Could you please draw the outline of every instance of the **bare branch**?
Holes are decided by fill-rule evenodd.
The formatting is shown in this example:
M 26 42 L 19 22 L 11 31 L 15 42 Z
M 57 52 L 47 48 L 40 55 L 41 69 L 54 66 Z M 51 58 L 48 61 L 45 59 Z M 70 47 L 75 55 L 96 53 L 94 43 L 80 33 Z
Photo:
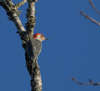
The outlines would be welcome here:
M 95 5 L 94 4 L 92 1 L 93 0 L 88 0 L 90 4 L 92 7 L 92 8 L 96 9 Z
M 5 10 L 6 11 L 8 16 L 9 16 L 9 19 L 13 21 L 15 24 L 18 30 L 18 32 L 22 32 L 26 30 L 25 29 L 24 26 L 23 26 L 21 21 L 18 16 L 19 14 L 18 15 L 19 11 L 15 8 L 15 5 L 11 2 L 13 1 L 7 0 L 5 1 L 7 2 L 0 2 L 0 6 L 2 6 Z
M 92 1 L 93 0 L 89 0 L 89 2 L 92 7 L 96 12 L 96 13 L 100 15 L 100 11 L 97 9 Z
M 27 0 L 24 0 L 19 3 L 15 5 L 17 6 L 14 6 L 18 9 L 19 8 L 27 2 Z
M 89 82 L 83 82 L 79 81 L 75 78 L 72 78 L 72 79 L 76 84 L 84 86 L 100 86 L 100 82 L 95 82 L 92 80 L 87 81 Z M 99 26 L 100 26 L 100 22 L 89 16 L 84 12 L 83 11 L 79 11 L 81 12 L 79 13 L 87 19 Z M 93 0 L 88 0 L 93 9 L 99 14 L 100 14 L 100 11 L 96 9 L 96 8 L 93 2 L 91 1 Z
M 78 81 L 77 79 L 73 78 L 72 79 L 76 84 L 86 86 L 100 86 L 100 82 L 95 82 L 92 80 L 88 80 L 90 81 L 86 83 Z
M 36 58 L 36 60 L 31 59 L 33 60 L 29 59 L 31 61 L 27 61 L 28 60 L 28 56 L 26 56 L 26 59 L 27 68 L 30 74 L 31 78 L 31 91 L 42 91 L 42 83 L 40 71 L 39 66 Z M 36 0 L 28 0 L 28 4 L 27 15 L 27 19 L 26 28 L 27 32 L 29 35 L 29 39 L 31 42 L 34 31 L 35 23 L 35 4 Z
M 21 39 L 23 43 L 23 48 L 25 49 L 25 53 L 29 54 L 27 53 L 31 54 L 29 57 L 29 55 L 25 55 L 26 59 L 26 61 L 27 69 L 30 75 L 31 79 L 31 89 L 32 87 L 31 91 L 42 91 L 42 82 L 41 78 L 40 69 L 38 64 L 38 60 L 36 59 L 35 61 L 33 58 L 34 54 L 33 56 L 31 53 L 33 53 L 33 49 L 34 45 L 32 45 L 33 41 L 33 34 L 34 30 L 33 32 L 35 25 L 35 1 L 37 0 L 28 0 L 28 5 L 27 16 L 26 31 L 25 29 L 21 22 L 21 19 L 20 21 L 18 14 L 19 16 L 19 11 L 17 9 L 15 4 L 12 4 L 14 3 L 10 0 L 7 0 L 3 2 L 0 1 L 0 6 L 2 6 L 5 10 L 6 11 L 8 16 L 9 16 L 9 19 L 13 21 L 15 24 L 18 30 L 18 32 L 20 35 Z M 21 2 L 18 7 L 22 5 Z M 28 50 L 29 48 L 30 50 L 30 51 Z
M 32 43 L 32 41 L 34 41 L 32 36 L 29 34 L 29 40 L 27 44 L 26 42 L 27 46 L 26 44 L 26 49 L 25 53 L 26 63 L 27 69 L 31 78 L 31 91 L 42 91 L 42 82 L 41 78 L 40 69 L 39 67 L 37 57 L 35 60 L 34 55 L 31 54 L 33 54 L 33 50 L 31 46 L 33 46 Z M 28 56 L 29 52 L 31 53 L 30 57 L 29 54 Z M 29 50 L 30 47 L 30 51 Z
M 100 26 L 100 22 L 99 22 L 91 17 L 87 15 L 87 14 L 82 11 L 80 11 L 80 14 L 86 18 L 87 19 L 99 26 Z
M 26 14 L 27 17 L 26 30 L 32 34 L 34 33 L 35 21 L 35 0 L 28 0 L 28 4 L 27 15 Z
M 27 59 L 28 57 L 26 53 L 26 57 L 25 55 L 26 59 L 26 63 L 28 71 L 31 77 L 31 91 L 42 91 L 42 82 L 41 78 L 40 69 L 38 64 L 38 60 L 31 60 Z M 30 61 L 27 61 L 28 60 Z

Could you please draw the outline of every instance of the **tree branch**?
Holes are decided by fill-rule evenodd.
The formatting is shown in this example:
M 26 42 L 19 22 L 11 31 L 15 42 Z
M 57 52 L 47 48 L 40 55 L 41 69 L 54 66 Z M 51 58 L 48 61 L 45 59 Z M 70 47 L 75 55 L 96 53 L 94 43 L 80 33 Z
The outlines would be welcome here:
M 38 63 L 38 61 L 37 60 L 33 60 L 31 61 L 26 61 L 27 66 L 29 73 L 31 77 L 31 91 L 42 91 L 42 82 L 41 78 L 40 69 Z M 26 55 L 26 57 L 27 57 L 27 56 Z
M 100 11 L 96 8 L 92 0 L 88 0 L 93 9 L 97 12 L 96 13 L 100 15 Z
M 28 0 L 28 6 L 27 13 L 27 17 L 26 30 L 24 27 L 21 22 L 21 19 L 20 21 L 18 14 L 19 16 L 19 11 L 17 10 L 18 8 L 19 7 L 25 3 L 21 4 L 23 3 L 20 3 L 17 8 L 15 4 L 12 4 L 14 3 L 10 0 L 3 0 L 5 1 L 0 1 L 0 6 L 2 6 L 5 10 L 6 11 L 8 16 L 11 21 L 13 21 L 16 26 L 18 30 L 18 32 L 20 36 L 23 43 L 23 48 L 25 49 L 25 53 L 30 53 L 28 52 L 33 53 L 32 43 L 33 35 L 35 24 L 35 4 L 36 0 Z M 30 75 L 31 79 L 31 91 L 42 91 L 42 82 L 41 77 L 40 70 L 37 59 L 36 60 L 32 59 L 33 57 L 33 56 L 32 53 L 30 59 L 31 58 L 30 60 L 28 55 L 25 55 L 26 59 L 26 63 L 27 69 Z M 29 47 L 31 51 L 27 50 Z
M 27 31 L 31 33 L 32 35 L 34 33 L 35 21 L 35 0 L 28 0 L 28 4 L 27 15 L 26 14 L 27 20 L 26 27 Z
M 32 91 L 42 91 L 42 82 L 41 78 L 40 69 L 38 63 L 37 59 L 35 63 L 34 64 L 34 61 L 32 65 L 36 64 L 35 65 L 32 69 L 32 76 L 31 79 L 32 77 L 31 81 Z
M 87 14 L 82 11 L 80 11 L 80 14 L 86 18 L 87 19 L 99 26 L 100 26 L 100 22 L 99 22 L 91 17 L 87 15 Z
M 25 31 L 25 28 L 23 26 L 21 21 L 18 16 L 19 15 L 19 11 L 15 8 L 15 6 L 11 0 L 7 0 L 4 2 L 0 2 L 0 6 L 2 6 L 5 10 L 6 11 L 8 16 L 9 16 L 9 19 L 13 21 L 16 26 L 18 30 L 19 33 L 20 31 L 20 33 Z
M 28 1 L 26 0 L 24 0 L 19 3 L 15 5 L 17 6 L 15 6 L 17 9 L 23 5 Z
M 27 68 L 31 77 L 31 91 L 42 91 L 42 83 L 40 71 L 37 59 L 36 60 L 32 59 L 29 59 L 27 55 L 26 56 L 26 60 Z M 32 41 L 34 31 L 35 23 L 35 4 L 36 0 L 27 0 L 28 4 L 27 14 L 27 18 L 26 29 L 29 36 L 29 40 Z
M 95 82 L 92 80 L 88 80 L 90 81 L 86 83 L 78 81 L 76 78 L 72 78 L 72 79 L 76 84 L 86 86 L 100 86 L 100 82 Z
M 72 79 L 76 84 L 86 86 L 100 86 L 100 82 L 95 82 L 92 80 L 87 81 L 89 82 L 81 82 L 76 79 L 77 78 L 72 78 Z M 89 16 L 85 13 L 83 11 L 79 11 L 81 12 L 79 13 L 87 19 L 99 26 L 100 26 L 100 22 Z M 93 9 L 99 14 L 100 14 L 100 11 L 96 9 L 96 8 L 93 2 L 91 1 L 93 0 L 88 0 Z
M 33 40 L 33 37 L 31 38 L 31 35 L 29 37 L 30 37 L 29 41 L 26 43 L 25 59 L 26 59 L 26 66 L 27 66 L 27 69 L 31 78 L 31 91 L 42 91 L 42 80 L 41 79 L 40 69 L 38 64 L 38 61 L 37 58 L 34 58 L 35 57 L 33 53 L 33 49 L 32 49 L 32 41 L 35 41 Z M 30 54 L 31 53 L 30 57 L 28 54 Z M 30 51 L 29 51 L 30 48 Z M 29 53 L 29 52 L 31 52 Z M 33 54 L 33 55 L 32 55 Z

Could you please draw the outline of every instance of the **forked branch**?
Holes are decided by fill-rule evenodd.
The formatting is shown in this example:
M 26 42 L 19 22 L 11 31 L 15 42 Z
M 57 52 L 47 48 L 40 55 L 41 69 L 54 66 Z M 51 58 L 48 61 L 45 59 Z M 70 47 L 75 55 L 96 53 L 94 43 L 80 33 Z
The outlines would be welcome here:
M 23 47 L 25 49 L 25 53 L 33 53 L 32 44 L 32 40 L 34 31 L 35 23 L 35 2 L 38 0 L 23 0 L 23 1 L 15 5 L 12 1 L 13 0 L 0 0 L 0 6 L 2 6 L 5 10 L 10 20 L 13 21 L 13 22 L 16 26 L 20 37 L 22 41 Z M 40 69 L 38 63 L 38 61 L 37 60 L 29 59 L 28 59 L 29 57 L 25 55 L 26 57 L 26 62 L 27 70 L 29 71 L 31 79 L 31 91 L 42 91 L 42 82 L 41 78 Z M 27 2 L 25 1 L 27 1 L 28 5 L 27 14 L 27 20 L 26 27 L 25 29 L 19 17 L 20 13 L 18 9 L 20 7 L 24 4 Z M 28 49 L 29 47 L 31 51 L 26 50 Z M 33 56 L 32 54 L 30 58 L 33 58 Z

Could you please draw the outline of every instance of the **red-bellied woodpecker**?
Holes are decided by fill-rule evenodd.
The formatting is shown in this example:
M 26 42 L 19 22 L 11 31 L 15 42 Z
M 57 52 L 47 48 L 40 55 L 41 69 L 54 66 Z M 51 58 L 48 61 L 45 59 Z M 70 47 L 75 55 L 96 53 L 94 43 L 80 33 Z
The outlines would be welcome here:
M 45 37 L 43 34 L 37 33 L 33 35 L 33 41 L 34 39 L 33 44 L 33 46 L 34 56 L 38 57 L 41 51 L 42 46 L 42 42 L 47 39 Z
M 45 37 L 44 35 L 40 33 L 35 33 L 37 34 L 34 34 L 32 38 L 27 42 L 26 47 L 27 48 L 25 54 L 27 67 L 30 74 L 31 76 L 31 72 L 32 68 L 31 65 L 32 67 L 32 63 L 36 62 L 39 55 L 41 51 L 42 46 L 42 42 L 47 39 Z

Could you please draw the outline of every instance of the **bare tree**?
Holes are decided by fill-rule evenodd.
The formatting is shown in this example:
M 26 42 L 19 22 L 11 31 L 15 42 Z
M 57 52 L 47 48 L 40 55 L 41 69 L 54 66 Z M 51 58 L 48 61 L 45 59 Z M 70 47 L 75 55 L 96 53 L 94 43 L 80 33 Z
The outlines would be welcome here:
M 20 3 L 16 4 L 12 2 L 14 1 L 10 0 L 0 0 L 0 6 L 5 10 L 7 15 L 9 19 L 10 20 L 14 23 L 17 29 L 17 33 L 19 34 L 20 38 L 22 41 L 22 47 L 24 48 L 25 52 L 28 52 L 27 47 L 29 47 L 29 45 L 27 45 L 27 42 L 31 44 L 33 36 L 35 23 L 35 4 L 37 0 L 22 0 Z M 42 91 L 42 82 L 41 78 L 40 69 L 38 63 L 38 61 L 34 62 L 35 61 L 31 59 L 30 58 L 28 62 L 26 59 L 26 63 L 27 69 L 30 73 L 31 70 L 30 78 L 31 76 L 31 91 Z M 19 17 L 22 12 L 21 12 L 18 10 L 21 6 L 25 4 L 26 3 L 28 4 L 27 13 L 26 15 L 27 21 L 24 28 L 24 26 L 23 26 L 22 22 Z M 32 51 L 32 47 L 30 47 L 31 49 L 30 53 L 32 53 L 33 49 Z M 31 61 L 31 65 L 30 63 Z
M 90 86 L 100 86 L 100 82 L 94 82 L 93 80 L 89 80 L 89 81 L 84 83 L 84 82 L 79 81 L 75 78 L 73 76 L 72 81 L 73 81 L 77 84 L 79 85 Z M 96 20 L 88 15 L 83 11 L 81 9 L 80 13 L 81 15 L 85 17 L 85 18 L 89 20 L 93 23 L 99 26 L 100 26 L 100 22 Z M 96 13 L 100 15 L 100 11 L 96 8 L 93 2 L 93 0 L 88 0 L 88 1 L 90 5 L 94 10 Z

